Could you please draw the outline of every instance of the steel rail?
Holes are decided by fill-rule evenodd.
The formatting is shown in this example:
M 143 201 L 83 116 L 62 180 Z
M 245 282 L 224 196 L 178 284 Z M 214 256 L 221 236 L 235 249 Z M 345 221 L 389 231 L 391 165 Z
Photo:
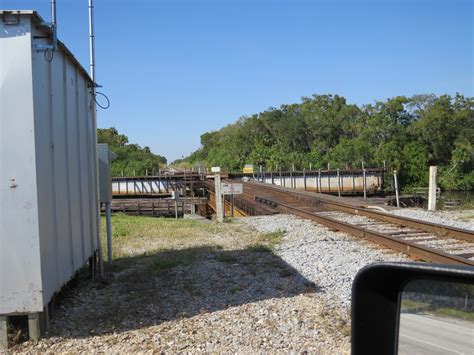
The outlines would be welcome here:
M 394 250 L 402 252 L 410 256 L 427 261 L 452 264 L 474 266 L 474 261 L 428 247 L 419 245 L 409 241 L 402 241 L 396 238 L 381 232 L 370 230 L 341 221 L 332 218 L 327 216 L 317 215 L 313 213 L 305 211 L 295 207 L 275 201 L 266 200 L 276 206 L 281 210 L 292 211 L 289 213 L 308 219 L 315 221 L 328 227 L 337 230 L 350 234 L 354 236 L 366 239 Z
M 268 190 L 277 191 L 283 193 L 287 193 L 293 196 L 299 196 L 308 200 L 309 203 L 323 204 L 330 208 L 349 213 L 369 217 L 378 220 L 399 225 L 401 226 L 414 228 L 429 232 L 434 233 L 442 237 L 451 237 L 460 240 L 474 242 L 474 232 L 463 229 L 410 218 L 391 215 L 376 211 L 368 210 L 366 206 L 358 206 L 354 204 L 346 204 L 338 201 L 334 201 L 334 197 L 320 196 L 311 196 L 306 193 L 291 190 L 283 187 L 269 186 L 263 183 L 259 183 L 251 182 L 256 186 L 264 188 Z

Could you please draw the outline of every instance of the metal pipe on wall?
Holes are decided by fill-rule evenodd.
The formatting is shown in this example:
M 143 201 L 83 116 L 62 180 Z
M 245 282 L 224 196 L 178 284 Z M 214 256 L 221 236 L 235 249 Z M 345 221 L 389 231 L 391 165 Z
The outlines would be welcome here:
M 107 242 L 108 260 L 109 264 L 111 264 L 113 259 L 112 254 L 112 236 L 111 215 L 111 204 L 112 203 L 109 202 L 105 203 L 106 221 L 106 228 Z
M 88 0 L 89 26 L 89 33 L 90 55 L 90 76 L 92 80 L 92 84 L 91 93 L 95 103 L 96 97 L 96 90 L 95 65 L 95 47 L 94 24 L 94 13 L 93 0 Z M 103 257 L 102 247 L 100 235 L 100 231 L 97 237 L 99 258 L 99 262 L 100 276 L 102 277 L 104 276 Z M 98 176 L 98 160 L 96 160 L 96 170 Z M 94 104 L 94 115 L 96 119 L 96 107 Z M 96 140 L 95 148 L 97 152 L 97 138 Z M 109 231 L 106 232 L 111 234 L 111 228 L 109 233 Z M 99 203 L 99 201 L 96 202 Z
M 94 22 L 94 11 L 93 0 L 88 0 L 89 25 L 89 35 L 90 57 L 90 75 L 93 82 L 93 85 L 92 92 L 95 98 L 96 90 L 95 65 L 95 45 Z
M 50 4 L 51 10 L 51 18 L 52 38 L 53 36 L 52 40 L 53 50 L 57 50 L 57 25 L 56 6 L 56 0 L 51 0 Z

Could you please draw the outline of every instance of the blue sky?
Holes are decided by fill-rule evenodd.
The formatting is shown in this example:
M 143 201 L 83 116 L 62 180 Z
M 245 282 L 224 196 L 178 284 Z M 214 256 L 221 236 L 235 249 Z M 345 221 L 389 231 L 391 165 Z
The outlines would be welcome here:
M 171 161 L 198 149 L 200 136 L 204 132 L 218 129 L 244 115 L 248 115 L 287 103 L 298 102 L 302 96 L 331 93 L 345 96 L 352 103 L 363 104 L 398 95 L 460 93 L 473 97 L 473 0 L 348 1 L 193 0 L 96 0 L 97 80 L 111 100 L 111 109 L 98 112 L 98 127 L 114 126 L 132 142 L 148 146 L 156 153 L 164 155 Z M 88 43 L 87 0 L 58 0 L 58 36 L 72 51 L 84 66 L 88 68 Z M 0 0 L 0 9 L 36 9 L 49 21 L 49 0 Z

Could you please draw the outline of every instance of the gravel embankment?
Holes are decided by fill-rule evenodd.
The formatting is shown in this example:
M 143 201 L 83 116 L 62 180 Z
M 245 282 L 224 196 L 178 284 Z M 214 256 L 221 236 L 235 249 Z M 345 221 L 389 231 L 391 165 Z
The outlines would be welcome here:
M 474 230 L 474 210 L 454 211 L 438 211 L 432 212 L 417 208 L 406 208 L 408 209 L 403 209 L 393 210 L 389 212 L 391 213 L 400 216 L 412 218 L 445 225 L 469 230 Z
M 348 312 L 350 305 L 352 282 L 357 272 L 363 267 L 374 262 L 385 261 L 408 261 L 407 257 L 399 253 L 384 249 L 360 240 L 343 233 L 330 231 L 326 228 L 311 221 L 288 215 L 277 215 L 261 217 L 249 217 L 241 221 L 261 232 L 272 232 L 280 230 L 287 231 L 275 253 L 299 272 L 303 276 L 315 284 L 317 293 L 330 308 L 338 309 L 341 313 Z

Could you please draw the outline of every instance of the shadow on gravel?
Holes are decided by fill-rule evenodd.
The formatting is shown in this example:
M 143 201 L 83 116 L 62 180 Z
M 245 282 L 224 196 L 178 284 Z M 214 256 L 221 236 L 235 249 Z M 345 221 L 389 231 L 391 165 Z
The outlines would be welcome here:
M 52 318 L 48 336 L 56 336 L 80 338 L 95 335 L 131 330 L 210 312 L 214 312 L 231 307 L 273 298 L 285 298 L 295 296 L 303 293 L 318 292 L 318 288 L 272 252 L 268 247 L 258 245 L 242 250 L 223 250 L 213 247 L 203 247 L 159 252 L 155 254 L 119 259 L 107 270 L 107 281 L 99 283 L 88 279 L 85 273 L 78 276 L 62 294 Z

